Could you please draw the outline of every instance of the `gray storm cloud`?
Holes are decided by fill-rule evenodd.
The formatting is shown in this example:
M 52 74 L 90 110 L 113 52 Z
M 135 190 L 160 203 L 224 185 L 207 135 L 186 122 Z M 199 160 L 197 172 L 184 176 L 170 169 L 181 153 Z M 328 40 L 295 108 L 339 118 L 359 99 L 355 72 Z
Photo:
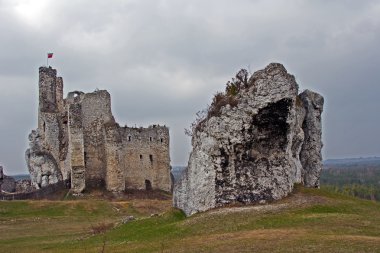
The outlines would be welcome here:
M 0 139 L 0 164 L 4 165 L 8 174 L 26 173 L 24 158 L 28 132 L 36 127 L 38 90 L 38 66 L 46 64 L 46 53 L 51 50 L 55 54 L 50 63 L 64 79 L 66 93 L 72 90 L 92 91 L 97 88 L 106 89 L 111 93 L 114 113 L 119 123 L 130 125 L 145 126 L 152 123 L 168 124 L 171 132 L 171 156 L 173 165 L 186 165 L 190 149 L 190 141 L 183 131 L 195 117 L 195 113 L 209 104 L 214 93 L 223 89 L 226 82 L 241 68 L 247 68 L 253 72 L 274 61 L 283 63 L 290 73 L 295 75 L 301 89 L 311 88 L 323 94 L 326 99 L 326 109 L 323 116 L 324 130 L 324 158 L 380 155 L 379 115 L 380 71 L 380 5 L 379 1 L 259 1 L 174 1 L 98 1 L 0 0 Z

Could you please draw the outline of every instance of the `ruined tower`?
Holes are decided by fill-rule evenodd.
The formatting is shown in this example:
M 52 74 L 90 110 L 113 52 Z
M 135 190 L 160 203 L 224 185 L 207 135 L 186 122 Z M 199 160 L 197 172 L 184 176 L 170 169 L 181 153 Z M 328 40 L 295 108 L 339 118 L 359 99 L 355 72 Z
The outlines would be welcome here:
M 50 68 L 40 67 L 39 70 L 39 97 L 38 120 L 38 125 L 39 133 L 43 141 L 42 145 L 46 151 L 47 151 L 54 157 L 57 162 L 59 161 L 59 142 L 60 128 L 59 124 L 60 118 L 60 113 L 58 104 L 62 105 L 63 101 L 63 96 L 61 91 L 57 92 L 58 86 L 63 87 L 62 81 L 57 81 L 57 73 L 55 69 Z M 60 83 L 60 85 L 56 84 Z
M 67 97 L 63 99 L 63 79 L 57 76 L 57 71 L 49 67 L 39 67 L 39 95 L 38 126 L 37 130 L 33 130 L 29 137 L 30 147 L 26 152 L 26 160 L 32 179 L 33 185 L 37 188 L 62 180 L 69 180 L 73 192 L 80 192 L 90 188 L 104 188 L 110 191 L 122 191 L 128 189 L 150 190 L 155 189 L 170 191 L 171 187 L 169 145 L 169 131 L 167 127 L 155 125 L 147 128 L 140 128 L 120 127 L 115 121 L 111 111 L 111 95 L 105 90 L 97 90 L 91 93 L 85 93 L 78 91 L 70 92 Z

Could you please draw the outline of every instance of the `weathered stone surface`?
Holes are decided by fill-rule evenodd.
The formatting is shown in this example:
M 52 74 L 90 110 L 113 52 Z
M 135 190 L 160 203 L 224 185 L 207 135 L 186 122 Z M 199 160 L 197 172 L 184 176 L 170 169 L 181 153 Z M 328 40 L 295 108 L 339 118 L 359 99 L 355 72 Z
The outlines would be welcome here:
M 2 192 L 6 192 L 11 193 L 16 191 L 16 182 L 14 178 L 6 175 L 4 173 L 3 168 L 4 167 L 0 166 L 0 193 Z
M 74 103 L 69 105 L 69 150 L 71 161 L 70 159 L 71 175 L 71 187 L 74 192 L 79 193 L 85 189 L 86 185 L 85 161 L 84 148 L 83 128 L 82 119 L 82 105 L 79 103 Z
M 25 156 L 27 165 L 31 178 L 31 183 L 37 190 L 50 184 L 54 184 L 62 180 L 62 175 L 60 171 L 57 163 L 53 156 L 48 152 L 43 149 L 41 144 L 40 137 L 41 137 L 38 130 L 33 130 L 29 136 L 29 149 L 26 151 Z
M 31 184 L 31 180 L 29 179 L 22 179 L 24 180 L 20 180 L 16 181 L 16 192 L 24 192 L 22 193 L 33 192 L 31 191 L 35 190 L 33 186 Z
M 310 177 L 304 173 L 317 172 L 315 168 L 308 170 L 303 169 L 303 165 L 310 160 L 303 153 L 304 163 L 300 163 L 300 153 L 304 143 L 304 118 L 313 117 L 303 105 L 303 101 L 298 96 L 298 86 L 293 76 L 287 73 L 286 69 L 280 64 L 270 64 L 263 70 L 253 73 L 246 86 L 235 95 L 223 95 L 222 100 L 231 101 L 217 110 L 211 107 L 206 118 L 200 122 L 193 132 L 192 141 L 193 150 L 190 156 L 188 166 L 184 174 L 174 188 L 173 205 L 183 210 L 188 215 L 220 206 L 237 202 L 244 203 L 252 203 L 283 198 L 291 192 L 295 183 L 301 183 L 303 179 Z M 310 124 L 308 128 L 315 126 Z
M 123 218 L 121 222 L 123 223 L 121 224 L 126 224 L 130 222 L 135 220 L 136 218 L 133 216 L 127 216 Z
M 131 189 L 147 190 L 154 189 L 160 189 L 166 191 L 171 191 L 172 183 L 170 175 L 170 168 L 169 143 L 170 145 L 169 130 L 167 127 L 158 125 L 153 125 L 146 128 L 122 127 L 120 130 L 124 151 L 123 151 L 125 159 L 122 161 L 125 169 L 125 177 L 126 188 Z
M 157 189 L 170 191 L 172 187 L 170 173 L 169 138 L 169 131 L 167 127 L 155 125 L 145 128 L 121 127 L 116 123 L 111 111 L 111 95 L 105 90 L 96 90 L 90 93 L 75 91 L 69 93 L 67 98 L 63 99 L 63 79 L 57 76 L 57 71 L 51 68 L 41 67 L 39 71 L 39 96 L 38 127 L 37 131 L 32 132 L 30 146 L 26 153 L 26 158 L 33 186 L 37 188 L 62 180 L 70 180 L 72 191 L 79 193 L 88 188 L 105 188 L 111 191 L 122 191 L 126 189 Z M 109 128 L 110 124 L 114 127 Z
M 114 123 L 106 124 L 104 131 L 105 133 L 105 140 L 106 162 L 108 169 L 106 173 L 106 188 L 107 190 L 116 192 L 125 190 L 125 177 L 123 167 L 121 163 L 123 161 L 118 158 L 122 155 L 122 140 L 120 135 L 119 128 L 118 124 Z
M 319 180 L 323 165 L 322 164 L 322 156 L 321 152 L 322 148 L 322 131 L 321 116 L 323 109 L 324 102 L 324 98 L 317 93 L 313 92 L 309 90 L 305 90 L 299 96 L 302 101 L 306 111 L 305 119 L 303 123 L 303 131 L 305 135 L 305 139 L 303 143 L 302 148 L 300 155 L 302 165 L 304 172 L 304 176 L 303 180 L 306 187 L 319 187 Z
M 4 176 L 0 183 L 0 190 L 4 192 L 12 193 L 16 191 L 16 182 L 14 178 L 9 176 L 4 175 Z

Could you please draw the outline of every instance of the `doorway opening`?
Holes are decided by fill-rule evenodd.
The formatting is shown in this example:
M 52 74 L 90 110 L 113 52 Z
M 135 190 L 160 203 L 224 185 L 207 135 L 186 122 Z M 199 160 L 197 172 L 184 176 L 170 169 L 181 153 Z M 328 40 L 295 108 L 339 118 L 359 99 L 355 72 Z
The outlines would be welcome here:
M 152 190 L 152 186 L 150 180 L 145 180 L 145 187 L 147 191 L 151 191 Z

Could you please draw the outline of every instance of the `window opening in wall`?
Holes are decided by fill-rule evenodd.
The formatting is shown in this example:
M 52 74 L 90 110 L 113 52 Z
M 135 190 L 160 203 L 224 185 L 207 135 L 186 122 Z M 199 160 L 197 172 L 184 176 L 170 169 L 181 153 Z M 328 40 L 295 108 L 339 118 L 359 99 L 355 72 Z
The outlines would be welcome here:
M 44 120 L 43 125 L 43 132 L 47 131 L 46 130 L 46 125 Z
M 131 141 L 131 136 L 128 136 L 128 141 Z
M 150 142 L 152 142 L 152 137 L 149 137 Z
M 149 155 L 149 158 L 152 163 L 153 161 L 153 155 Z
M 142 154 L 141 156 L 140 154 L 140 160 L 144 159 L 143 158 Z
M 151 180 L 145 180 L 145 187 L 147 191 L 153 190 L 152 189 L 152 185 L 150 181 Z
M 162 139 L 161 137 L 160 142 L 163 143 L 163 138 Z

